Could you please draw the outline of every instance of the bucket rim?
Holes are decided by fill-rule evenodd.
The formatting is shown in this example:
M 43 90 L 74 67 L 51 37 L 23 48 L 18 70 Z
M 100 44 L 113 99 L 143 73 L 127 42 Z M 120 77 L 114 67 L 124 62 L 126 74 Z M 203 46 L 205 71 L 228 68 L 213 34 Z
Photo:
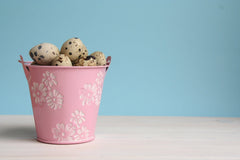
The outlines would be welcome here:
M 24 61 L 22 56 L 20 54 L 20 59 L 22 59 L 18 61 L 23 64 L 23 65 L 28 67 L 29 68 L 35 68 L 50 69 L 57 69 L 55 68 L 60 69 L 95 69 L 106 68 L 108 69 L 110 65 L 111 61 L 111 56 L 108 56 L 106 62 L 107 60 L 107 64 L 103 66 L 54 66 L 46 65 L 48 66 L 44 65 L 32 65 L 30 64 L 34 61 Z
M 101 68 L 105 68 L 110 66 L 109 65 L 99 66 L 48 66 L 44 65 L 46 66 L 42 65 L 31 65 L 32 61 L 28 61 L 23 63 L 25 64 L 24 65 L 29 67 L 30 68 L 36 68 L 51 69 L 56 69 L 54 68 L 63 69 L 75 69 L 79 68 L 84 69 L 94 69 L 99 68 L 97 69 Z

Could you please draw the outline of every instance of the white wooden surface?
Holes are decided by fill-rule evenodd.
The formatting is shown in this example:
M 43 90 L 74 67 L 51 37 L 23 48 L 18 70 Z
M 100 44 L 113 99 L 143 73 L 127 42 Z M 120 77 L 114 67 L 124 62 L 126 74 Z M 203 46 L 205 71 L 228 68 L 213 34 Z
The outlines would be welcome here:
M 32 116 L 14 116 L 0 115 L 0 160 L 15 159 L 31 160 L 36 159 L 42 160 L 49 159 L 53 160 L 68 159 L 90 160 L 88 159 L 101 160 L 121 160 L 125 159 L 148 160 L 156 159 L 173 160 L 226 160 L 240 160 L 240 118 L 219 118 L 197 117 L 155 117 L 133 116 L 99 116 L 98 119 L 96 133 L 96 139 L 89 143 L 70 145 L 56 145 L 46 144 L 39 142 L 34 139 L 36 135 Z

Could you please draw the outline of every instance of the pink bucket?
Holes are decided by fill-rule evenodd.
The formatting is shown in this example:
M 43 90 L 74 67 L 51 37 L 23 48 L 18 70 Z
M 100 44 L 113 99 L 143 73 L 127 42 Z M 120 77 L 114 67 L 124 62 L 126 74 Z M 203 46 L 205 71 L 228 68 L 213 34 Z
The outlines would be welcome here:
M 22 65 L 28 82 L 31 98 L 33 112 L 38 141 L 55 144 L 71 144 L 87 142 L 94 140 L 95 136 L 95 129 L 101 97 L 105 75 L 111 61 L 111 57 L 107 57 L 107 66 L 85 66 L 87 67 L 79 66 L 70 67 L 64 66 L 48 66 L 30 65 L 32 62 L 24 62 L 24 61 L 21 55 L 19 61 Z

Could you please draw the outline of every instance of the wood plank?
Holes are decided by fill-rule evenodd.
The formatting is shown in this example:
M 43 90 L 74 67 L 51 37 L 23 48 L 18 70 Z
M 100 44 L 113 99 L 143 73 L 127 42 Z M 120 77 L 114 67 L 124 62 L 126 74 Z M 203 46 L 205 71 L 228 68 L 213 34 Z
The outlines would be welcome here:
M 231 160 L 240 159 L 240 118 L 203 117 L 163 117 L 155 116 L 151 117 L 145 116 L 98 116 L 96 132 L 96 139 L 89 143 L 70 145 L 56 145 L 46 144 L 39 142 L 34 139 L 36 135 L 32 116 L 4 115 L 0 115 L 0 159 L 69 159 L 102 159 L 106 160 L 131 159 L 143 160 L 148 159 L 191 160 L 196 159 L 213 160 Z

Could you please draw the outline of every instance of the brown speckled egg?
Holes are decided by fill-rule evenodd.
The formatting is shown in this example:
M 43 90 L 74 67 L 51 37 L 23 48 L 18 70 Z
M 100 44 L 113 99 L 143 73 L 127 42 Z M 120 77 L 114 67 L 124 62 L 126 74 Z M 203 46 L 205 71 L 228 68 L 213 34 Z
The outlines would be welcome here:
M 50 43 L 43 43 L 39 44 L 33 47 L 29 52 L 30 57 L 34 60 L 35 63 L 36 61 L 36 64 L 43 65 L 50 65 L 53 60 L 59 55 L 59 49 L 54 45 Z
M 81 58 L 86 58 L 88 55 L 88 51 L 86 47 L 79 38 L 72 38 L 68 40 L 62 45 L 60 53 L 63 54 L 64 54 L 69 57 L 73 64 L 79 62 L 77 61 Z
M 90 56 L 85 57 L 87 58 L 83 58 L 79 59 L 78 63 L 74 64 L 77 66 L 96 66 L 97 65 L 96 61 L 97 62 L 95 57 L 90 55 Z
M 95 57 L 97 62 L 97 66 L 102 66 L 106 65 L 106 59 L 104 53 L 99 51 L 95 51 L 97 52 L 93 52 L 91 55 Z
M 51 65 L 54 66 L 72 66 L 71 59 L 70 61 L 69 57 L 63 54 L 60 54 L 59 56 L 52 61 Z

